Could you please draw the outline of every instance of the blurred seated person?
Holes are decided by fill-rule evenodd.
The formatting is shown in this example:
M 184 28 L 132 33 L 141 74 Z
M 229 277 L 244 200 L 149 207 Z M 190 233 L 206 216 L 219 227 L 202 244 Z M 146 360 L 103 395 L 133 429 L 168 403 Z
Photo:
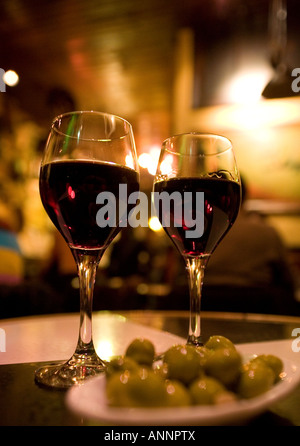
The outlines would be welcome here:
M 26 316 L 36 314 L 43 314 L 59 312 L 60 308 L 60 302 L 53 291 L 37 277 L 36 278 L 28 277 L 26 269 L 26 261 L 18 242 L 18 234 L 21 229 L 22 223 L 22 217 L 20 213 L 4 204 L 0 202 L 0 319 Z
M 47 99 L 47 107 L 51 114 L 51 119 L 53 119 L 57 116 L 61 114 L 71 112 L 77 109 L 76 103 L 73 97 L 69 91 L 59 87 L 54 87 L 49 91 Z
M 242 206 L 238 217 L 233 226 L 221 242 L 209 260 L 204 277 L 203 310 L 235 311 L 276 314 L 299 314 L 298 303 L 295 298 L 295 289 L 294 280 L 287 257 L 286 249 L 277 231 L 269 225 L 265 221 L 260 215 L 246 212 L 243 205 L 247 195 L 245 182 L 242 181 Z
M 0 203 L 0 285 L 15 285 L 21 283 L 24 278 L 24 261 L 18 241 L 17 237 L 18 223 L 18 216 L 3 203 Z

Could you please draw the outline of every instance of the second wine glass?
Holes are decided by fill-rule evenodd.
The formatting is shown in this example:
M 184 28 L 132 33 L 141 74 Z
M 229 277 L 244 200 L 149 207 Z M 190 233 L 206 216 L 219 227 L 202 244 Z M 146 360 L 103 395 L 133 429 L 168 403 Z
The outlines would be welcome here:
M 230 229 L 238 214 L 240 205 L 240 178 L 231 142 L 226 138 L 218 135 L 195 133 L 188 133 L 170 137 L 163 142 L 154 183 L 154 204 L 159 219 L 164 229 L 184 259 L 188 275 L 190 298 L 190 315 L 189 330 L 187 343 L 198 345 L 203 345 L 201 327 L 201 296 L 205 268 L 211 255 L 222 239 Z
M 97 112 L 71 112 L 57 117 L 52 124 L 41 165 L 40 174 L 40 192 L 42 202 L 51 220 L 62 235 L 73 254 L 78 270 L 80 289 L 80 312 L 79 335 L 76 349 L 72 357 L 66 363 L 47 365 L 36 371 L 35 376 L 37 382 L 50 387 L 65 388 L 83 382 L 87 377 L 104 371 L 104 363 L 95 351 L 92 334 L 92 309 L 94 284 L 98 265 L 106 249 L 114 238 L 127 223 L 128 213 L 133 206 L 128 204 L 128 196 L 139 190 L 139 176 L 135 144 L 131 125 L 125 120 L 114 115 Z

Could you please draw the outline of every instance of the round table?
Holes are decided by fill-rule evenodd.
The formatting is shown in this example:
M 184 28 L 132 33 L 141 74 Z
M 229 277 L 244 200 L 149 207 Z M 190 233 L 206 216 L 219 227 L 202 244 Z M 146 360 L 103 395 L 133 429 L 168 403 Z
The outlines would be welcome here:
M 34 381 L 34 371 L 41 363 L 68 359 L 74 351 L 78 336 L 79 316 L 76 312 L 71 314 L 47 315 L 0 320 L 0 426 L 63 426 L 90 425 L 90 421 L 77 418 L 65 405 L 65 391 L 51 390 L 39 387 Z M 117 313 L 107 312 L 98 312 L 93 315 L 93 334 L 96 350 L 103 359 L 107 359 L 112 355 L 124 353 L 126 347 L 131 340 L 139 336 L 153 338 L 159 349 L 176 342 L 184 342 L 188 329 L 188 313 L 177 311 L 130 311 Z M 300 365 L 300 318 L 285 316 L 262 315 L 231 313 L 202 312 L 202 330 L 205 341 L 211 334 L 220 334 L 229 338 L 236 344 L 244 344 L 258 343 L 267 352 L 277 354 Z M 250 421 L 251 425 L 300 425 L 300 387 L 292 394 L 260 416 Z

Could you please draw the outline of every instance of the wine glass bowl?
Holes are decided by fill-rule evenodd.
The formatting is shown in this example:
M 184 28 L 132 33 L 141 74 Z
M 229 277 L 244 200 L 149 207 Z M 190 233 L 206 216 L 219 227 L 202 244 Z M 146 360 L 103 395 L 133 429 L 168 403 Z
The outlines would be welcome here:
M 43 367 L 36 371 L 35 378 L 38 383 L 53 387 L 66 388 L 82 382 L 89 376 L 103 372 L 105 365 L 95 350 L 92 337 L 92 308 L 94 284 L 98 265 L 106 249 L 114 238 L 126 224 L 129 212 L 135 206 L 128 204 L 128 195 L 139 190 L 139 177 L 135 143 L 131 125 L 124 119 L 111 114 L 89 111 L 67 113 L 56 118 L 52 124 L 41 165 L 39 181 L 41 200 L 45 209 L 53 223 L 64 238 L 74 257 L 78 270 L 80 289 L 80 312 L 79 335 L 76 349 L 73 355 L 67 362 Z
M 187 133 L 173 136 L 163 142 L 154 183 L 154 204 L 160 221 L 166 232 L 184 259 L 188 273 L 190 296 L 190 322 L 188 343 L 202 345 L 202 340 L 200 318 L 201 296 L 205 267 L 212 253 L 229 230 L 237 217 L 240 205 L 240 178 L 231 142 L 223 136 L 197 133 Z

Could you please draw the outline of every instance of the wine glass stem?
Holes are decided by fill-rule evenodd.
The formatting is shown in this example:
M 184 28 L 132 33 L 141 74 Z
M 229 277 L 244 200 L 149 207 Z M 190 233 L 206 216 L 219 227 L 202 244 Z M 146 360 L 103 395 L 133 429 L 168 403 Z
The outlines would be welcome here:
M 202 339 L 201 328 L 201 301 L 202 289 L 205 267 L 208 259 L 208 255 L 207 257 L 189 257 L 185 258 L 186 266 L 188 274 L 189 283 L 190 301 L 190 309 L 189 332 L 187 343 L 197 345 L 203 345 Z
M 74 360 L 79 362 L 83 359 L 85 361 L 90 358 L 92 362 L 97 356 L 93 343 L 92 330 L 92 317 L 93 297 L 94 287 L 98 264 L 102 255 L 102 252 L 97 250 L 93 251 L 74 250 L 72 251 L 76 261 L 78 271 L 80 291 L 80 320 L 79 335 L 76 350 L 72 358 Z

